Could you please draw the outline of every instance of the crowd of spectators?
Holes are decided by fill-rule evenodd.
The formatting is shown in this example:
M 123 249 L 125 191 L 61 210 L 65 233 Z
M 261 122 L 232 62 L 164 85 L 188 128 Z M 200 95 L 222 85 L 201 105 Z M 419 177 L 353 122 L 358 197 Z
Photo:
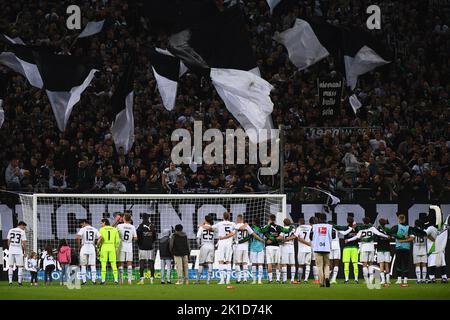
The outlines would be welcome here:
M 203 121 L 204 128 L 236 128 L 240 125 L 226 109 L 209 80 L 190 73 L 181 79 L 175 111 L 169 112 L 163 108 L 151 67 L 151 62 L 144 48 L 150 41 L 164 48 L 167 37 L 152 37 L 152 25 L 146 21 L 130 31 L 130 7 L 123 0 L 81 1 L 83 24 L 109 15 L 115 21 L 114 28 L 71 46 L 77 32 L 66 30 L 66 8 L 70 1 L 16 1 L 3 3 L 0 28 L 11 37 L 20 37 L 26 44 L 43 44 L 78 55 L 83 54 L 103 63 L 103 67 L 72 113 L 66 132 L 59 132 L 48 100 L 44 92 L 30 86 L 24 78 L 0 65 L 0 72 L 8 72 L 10 80 L 4 105 L 6 121 L 0 131 L 0 187 L 11 190 L 91 193 L 238 192 L 264 192 L 280 188 L 280 172 L 275 176 L 260 176 L 257 165 L 199 165 L 196 171 L 189 167 L 170 164 L 171 134 L 176 127 L 192 130 L 194 120 Z M 252 43 L 262 76 L 274 86 L 271 96 L 274 103 L 273 120 L 275 126 L 285 125 L 284 170 L 285 189 L 303 199 L 305 195 L 304 188 L 310 186 L 329 190 L 345 199 L 387 201 L 418 201 L 450 199 L 450 29 L 450 1 L 381 1 L 382 30 L 373 32 L 393 54 L 393 62 L 361 77 L 356 92 L 363 106 L 356 116 L 348 104 L 348 90 L 344 93 L 340 114 L 331 119 L 321 118 L 317 94 L 317 77 L 326 76 L 336 69 L 336 61 L 329 57 L 305 71 L 298 72 L 288 58 L 286 50 L 272 39 L 275 32 L 289 29 L 296 17 L 322 14 L 330 23 L 365 27 L 368 15 L 364 12 L 372 1 L 362 0 L 296 1 L 282 0 L 296 4 L 271 15 L 265 0 L 245 0 L 242 5 L 247 16 Z M 117 83 L 130 47 L 138 51 L 138 67 L 134 90 L 135 143 L 128 155 L 115 148 L 111 135 L 108 114 L 111 91 Z M 359 127 L 367 130 L 352 130 L 336 134 L 310 135 L 308 129 L 317 127 Z

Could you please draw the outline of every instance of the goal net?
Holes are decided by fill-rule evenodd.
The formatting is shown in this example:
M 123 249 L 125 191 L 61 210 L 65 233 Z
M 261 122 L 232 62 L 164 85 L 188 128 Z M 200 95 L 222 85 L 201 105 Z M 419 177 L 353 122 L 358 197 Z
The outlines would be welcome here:
M 137 228 L 141 222 L 144 214 L 150 215 L 150 220 L 158 234 L 155 249 L 158 249 L 158 242 L 161 237 L 161 232 L 166 229 L 171 229 L 178 224 L 183 225 L 193 251 L 197 250 L 196 236 L 198 225 L 202 224 L 206 215 L 212 215 L 216 222 L 222 220 L 224 211 L 231 212 L 232 221 L 236 221 L 236 215 L 243 214 L 246 222 L 252 222 L 254 217 L 258 217 L 262 223 L 266 223 L 270 214 L 275 214 L 279 224 L 286 216 L 286 200 L 285 195 L 273 194 L 252 194 L 240 195 L 208 194 L 154 195 L 146 194 L 142 195 L 69 194 L 43 194 L 25 195 L 20 195 L 24 219 L 27 224 L 28 252 L 33 251 L 40 253 L 47 245 L 51 245 L 54 251 L 58 248 L 60 240 L 65 239 L 73 249 L 75 245 L 76 234 L 80 228 L 79 224 L 82 219 L 87 219 L 95 228 L 100 228 L 102 219 L 107 217 L 112 223 L 117 213 L 123 213 L 126 209 L 131 212 L 133 223 Z M 134 267 L 138 265 L 138 247 L 134 243 Z M 157 270 L 159 252 L 154 250 Z M 192 258 L 191 263 L 196 262 Z

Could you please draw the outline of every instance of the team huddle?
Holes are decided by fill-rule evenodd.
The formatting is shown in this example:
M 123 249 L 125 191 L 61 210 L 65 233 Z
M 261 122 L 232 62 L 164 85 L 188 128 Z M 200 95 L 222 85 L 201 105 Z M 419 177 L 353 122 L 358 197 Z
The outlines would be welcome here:
M 230 284 L 233 264 L 237 283 L 247 283 L 250 277 L 253 284 L 262 284 L 266 264 L 268 282 L 287 283 L 288 279 L 293 284 L 308 282 L 312 269 L 315 282 L 327 287 L 336 282 L 341 259 L 344 266 L 345 284 L 349 283 L 351 265 L 353 269 L 354 282 L 359 283 L 359 265 L 362 265 L 363 277 L 366 283 L 372 283 L 378 270 L 380 282 L 386 286 L 390 285 L 391 264 L 395 258 L 397 284 L 407 287 L 411 250 L 418 283 L 436 282 L 436 271 L 440 270 L 442 282 L 447 283 L 445 252 L 446 241 L 438 244 L 437 239 L 443 230 L 426 219 L 416 220 L 414 226 L 407 225 L 404 214 L 398 215 L 398 224 L 391 227 L 386 219 L 379 219 L 377 228 L 372 225 L 369 218 L 363 218 L 362 224 L 356 224 L 352 217 L 347 217 L 347 225 L 342 226 L 326 222 L 326 214 L 310 218 L 308 224 L 300 217 L 297 227 L 287 218 L 283 220 L 283 225 L 277 225 L 275 215 L 270 215 L 266 224 L 262 225 L 258 217 L 254 217 L 250 224 L 246 223 L 242 214 L 236 215 L 236 223 L 230 220 L 230 213 L 224 212 L 222 221 L 214 223 L 213 217 L 207 214 L 196 235 L 199 252 L 198 257 L 199 265 L 196 281 L 197 285 L 204 277 L 209 285 L 213 274 L 213 265 L 216 259 L 219 266 L 220 284 Z M 82 220 L 76 238 L 79 251 L 79 261 L 82 284 L 87 284 L 88 266 L 92 283 L 97 284 L 96 262 L 98 257 L 101 265 L 101 284 L 105 284 L 108 262 L 111 266 L 114 283 L 124 283 L 124 268 L 127 267 L 127 280 L 131 285 L 133 277 L 133 242 L 137 241 L 139 249 L 140 277 L 139 285 L 144 283 L 144 269 L 149 263 L 151 284 L 154 278 L 154 270 L 156 230 L 149 220 L 149 215 L 144 214 L 142 222 L 137 229 L 133 226 L 130 212 L 119 215 L 111 227 L 109 219 L 101 219 L 102 227 L 98 230 L 89 224 L 87 220 Z M 164 230 L 159 242 L 161 263 L 161 283 L 165 283 L 167 271 L 167 283 L 171 282 L 172 258 L 177 262 L 177 251 L 181 262 L 186 267 L 190 251 L 186 235 L 182 231 L 182 225 L 177 225 L 175 234 L 170 237 L 170 230 Z M 19 222 L 17 227 L 10 230 L 8 234 L 9 257 L 9 283 L 12 283 L 14 264 L 18 269 L 18 283 L 22 286 L 24 259 L 26 245 L 25 222 Z M 183 235 L 185 243 L 181 251 L 174 249 L 178 241 L 174 235 Z M 182 276 L 188 284 L 187 269 L 183 272 L 177 267 L 178 285 Z M 395 252 L 392 256 L 391 244 L 395 241 Z

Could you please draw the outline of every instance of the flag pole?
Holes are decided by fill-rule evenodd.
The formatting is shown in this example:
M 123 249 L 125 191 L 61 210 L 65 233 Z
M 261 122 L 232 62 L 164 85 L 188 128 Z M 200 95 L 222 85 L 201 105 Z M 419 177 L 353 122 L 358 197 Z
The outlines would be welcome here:
M 285 193 L 285 189 L 284 178 L 285 178 L 284 171 L 284 148 L 285 144 L 284 131 L 284 126 L 282 123 L 280 126 L 279 124 L 280 141 L 279 164 L 280 162 L 279 168 L 280 166 L 280 194 L 284 194 Z

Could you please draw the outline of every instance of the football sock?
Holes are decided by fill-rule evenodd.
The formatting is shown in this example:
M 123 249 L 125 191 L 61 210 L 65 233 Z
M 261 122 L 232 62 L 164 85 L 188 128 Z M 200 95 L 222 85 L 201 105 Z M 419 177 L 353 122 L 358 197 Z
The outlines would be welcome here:
M 339 269 L 339 268 L 338 266 L 334 266 L 333 271 L 332 280 L 335 281 L 337 277 Z
M 91 266 L 91 279 L 95 284 L 97 277 L 97 275 L 96 266 Z M 85 273 L 86 275 L 86 271 L 85 269 Z
M 403 279 L 403 283 L 406 284 L 408 279 L 409 278 L 405 277 Z
M 225 265 L 221 264 L 219 264 L 220 281 L 220 282 L 224 282 L 225 280 Z
M 166 278 L 166 264 L 167 266 L 166 260 L 161 260 L 160 278 L 161 282 L 164 282 Z M 198 267 L 201 268 L 201 266 Z M 197 275 L 198 277 L 198 274 Z
M 236 264 L 235 266 L 235 270 L 237 279 L 237 282 L 240 282 L 241 280 L 241 270 L 240 265 Z
M 268 280 L 271 282 L 273 279 L 273 272 L 268 272 Z
M 390 282 L 390 273 L 389 272 L 385 272 L 386 280 L 386 282 Z
M 155 261 L 153 260 L 149 260 L 149 266 L 151 278 L 154 278 L 155 274 Z
M 86 266 L 81 266 L 81 277 L 83 282 L 86 282 Z
M 202 276 L 204 267 L 201 265 L 200 264 L 197 274 L 197 280 L 200 280 L 201 276 Z
M 254 280 L 256 280 L 258 275 L 257 272 L 257 267 L 256 265 L 252 265 L 252 276 Z
M 427 268 L 428 267 L 424 266 L 422 268 L 422 280 L 426 280 L 427 276 Z
M 303 266 L 300 266 L 298 270 L 298 280 L 301 281 L 303 280 Z
M 263 276 L 263 267 L 264 266 L 260 265 L 258 267 L 258 281 L 261 281 Z
M 22 283 L 23 267 L 18 267 L 18 283 Z
M 133 268 L 132 266 L 128 266 L 127 270 L 128 272 L 128 281 L 132 281 L 133 275 L 132 276 Z
M 417 265 L 415 269 L 416 275 L 416 277 L 419 282 L 421 279 L 421 268 L 418 266 Z
M 295 281 L 295 277 L 296 271 L 295 273 L 296 269 L 295 271 L 295 266 L 291 266 L 291 282 Z
M 369 269 L 369 283 L 373 283 L 374 277 L 374 266 L 369 266 L 368 271 Z
M 106 263 L 102 262 L 104 263 L 101 263 L 101 281 L 104 282 L 106 281 L 106 267 L 107 269 Z
M 310 265 L 306 265 L 305 270 L 305 281 L 307 281 L 309 277 L 310 273 Z
M 345 281 L 348 281 L 349 280 L 350 264 L 348 263 L 344 263 L 344 269 Z
M 210 280 L 212 276 L 213 269 L 213 265 L 214 264 L 210 263 L 208 265 L 208 274 L 207 278 L 208 276 L 207 280 Z
M 231 264 L 227 264 L 226 266 L 227 270 L 226 275 L 227 278 L 225 279 L 228 281 L 230 281 L 231 277 L 231 273 L 232 267 L 231 269 Z
M 117 266 L 115 262 L 114 262 L 112 263 L 111 264 L 111 265 L 113 272 L 114 281 L 118 281 L 118 271 Z
M 145 262 L 145 260 L 140 260 L 140 264 L 139 262 L 140 267 L 139 271 L 140 273 L 140 277 L 142 281 L 144 278 Z
M 313 272 L 314 280 L 318 280 L 318 270 L 317 266 L 313 266 Z
M 282 280 L 283 282 L 287 281 L 287 267 L 282 267 L 282 272 L 281 270 L 282 276 Z M 278 279 L 278 276 L 277 277 Z
M 9 283 L 12 283 L 13 279 L 13 271 L 12 267 L 9 267 L 8 271 L 8 275 Z
M 441 276 L 443 279 L 447 279 L 446 268 L 447 267 L 441 267 Z
M 276 281 L 280 281 L 280 270 L 278 269 L 276 269 Z
M 380 272 L 380 276 L 382 284 L 383 283 L 385 283 L 385 278 L 386 274 L 384 272 Z
M 366 282 L 368 282 L 369 278 L 369 271 L 368 267 L 363 267 L 363 276 Z
M 358 280 L 359 276 L 359 271 L 358 264 L 357 262 L 353 262 L 353 268 L 354 276 L 355 280 Z
M 247 281 L 248 279 L 248 265 L 244 265 L 243 268 L 243 277 L 244 281 Z
M 124 273 L 124 269 L 122 265 L 120 268 L 119 266 L 119 280 L 122 281 L 123 281 L 124 277 L 123 278 Z

